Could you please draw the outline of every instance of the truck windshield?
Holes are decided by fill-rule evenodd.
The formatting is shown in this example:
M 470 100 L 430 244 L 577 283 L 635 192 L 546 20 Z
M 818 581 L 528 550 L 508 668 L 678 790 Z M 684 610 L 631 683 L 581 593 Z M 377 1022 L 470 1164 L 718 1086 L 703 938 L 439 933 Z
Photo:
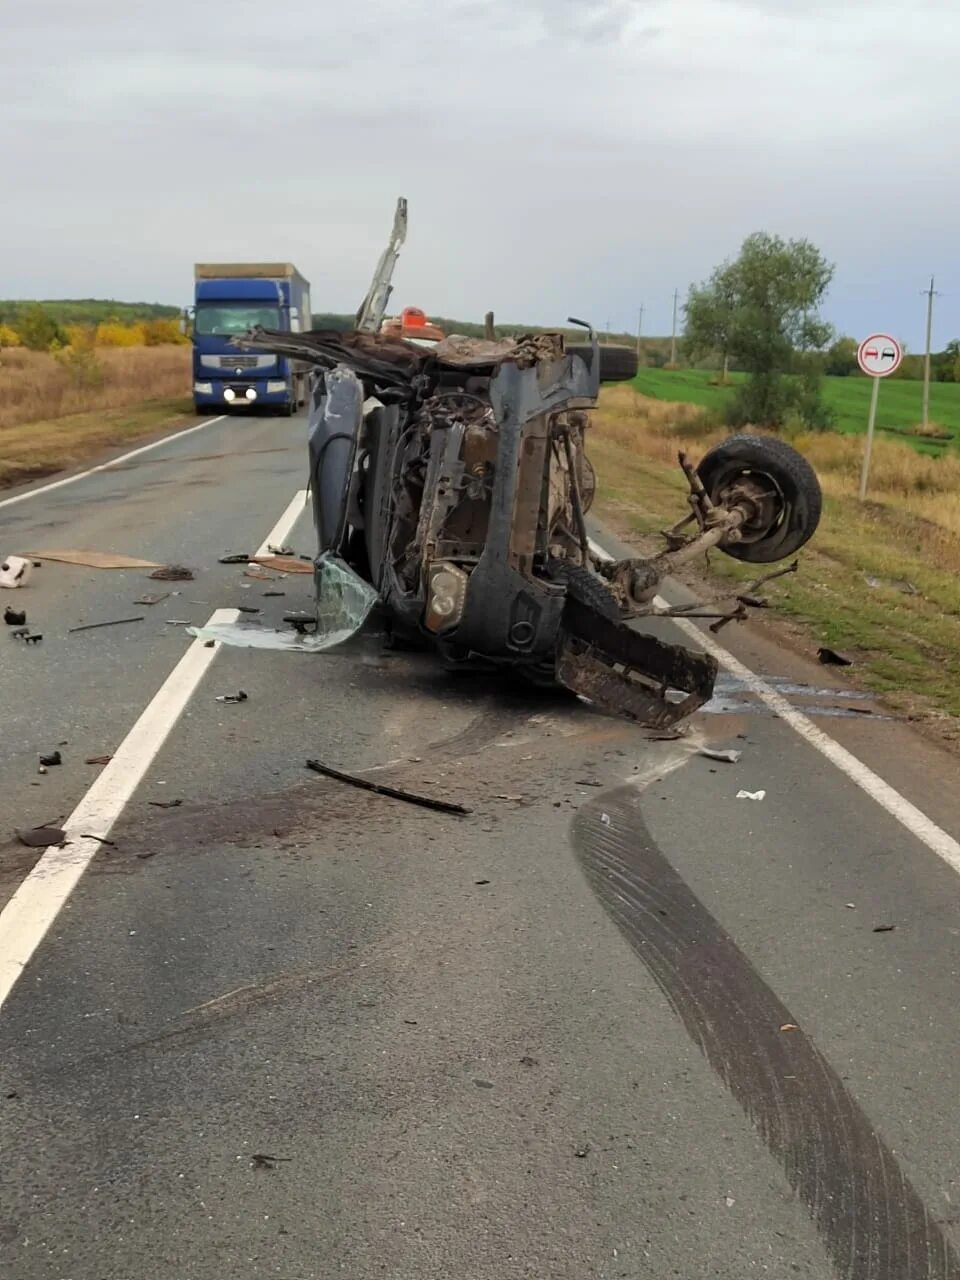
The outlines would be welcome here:
M 196 308 L 195 321 L 195 333 L 210 336 L 216 335 L 229 336 L 241 335 L 255 326 L 275 330 L 279 328 L 280 317 L 278 308 L 267 305 L 236 303 L 202 304 Z

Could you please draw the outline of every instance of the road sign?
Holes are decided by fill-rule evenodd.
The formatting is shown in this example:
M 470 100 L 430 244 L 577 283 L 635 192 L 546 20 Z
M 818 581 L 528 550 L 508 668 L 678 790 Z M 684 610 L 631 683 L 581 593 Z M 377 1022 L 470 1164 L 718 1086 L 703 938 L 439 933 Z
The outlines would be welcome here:
M 902 361 L 903 353 L 900 343 L 890 335 L 879 333 L 871 335 L 860 344 L 858 351 L 858 362 L 862 371 L 873 379 L 868 419 L 867 432 L 860 479 L 859 496 L 861 502 L 865 500 L 874 438 L 880 380 L 896 371 Z
M 889 335 L 880 333 L 871 335 L 862 342 L 858 350 L 858 362 L 862 371 L 869 376 L 877 378 L 888 376 L 897 370 L 902 360 L 903 354 L 899 341 Z

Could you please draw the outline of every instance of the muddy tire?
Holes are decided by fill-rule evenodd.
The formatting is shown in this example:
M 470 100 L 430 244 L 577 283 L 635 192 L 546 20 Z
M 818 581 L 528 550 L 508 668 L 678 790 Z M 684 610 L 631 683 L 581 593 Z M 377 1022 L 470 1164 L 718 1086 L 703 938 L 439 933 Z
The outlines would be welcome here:
M 631 380 L 636 376 L 639 368 L 635 349 L 621 345 L 599 345 L 600 363 L 600 382 L 617 382 Z M 588 365 L 592 358 L 592 346 L 585 344 L 566 344 L 565 350 L 569 354 L 578 354 Z
M 808 461 L 789 445 L 775 438 L 744 433 L 732 436 L 704 456 L 697 469 L 698 476 L 711 499 L 719 505 L 738 482 L 761 482 L 765 490 L 773 495 L 762 519 L 744 526 L 742 540 L 720 547 L 732 557 L 750 563 L 770 563 L 789 557 L 807 542 L 818 526 L 822 508 L 822 493 L 816 473 Z
M 621 617 L 619 604 L 607 585 L 597 574 L 580 565 L 569 564 L 561 560 L 553 559 L 550 564 L 550 575 L 554 580 L 565 584 L 568 596 L 586 608 L 612 622 L 618 622 Z

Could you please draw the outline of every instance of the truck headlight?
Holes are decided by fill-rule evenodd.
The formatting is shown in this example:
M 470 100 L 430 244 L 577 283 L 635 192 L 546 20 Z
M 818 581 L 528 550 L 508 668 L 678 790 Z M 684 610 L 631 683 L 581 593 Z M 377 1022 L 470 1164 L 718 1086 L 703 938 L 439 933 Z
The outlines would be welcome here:
M 246 389 L 245 393 L 245 397 L 248 402 L 252 402 L 256 400 L 257 396 L 257 391 L 251 387 Z
M 213 392 L 213 386 L 211 382 L 194 382 L 194 393 L 202 395 L 211 395 Z
M 457 566 L 447 562 L 440 562 L 431 567 L 424 624 L 431 632 L 439 632 L 454 626 L 460 621 L 464 609 L 468 579 L 468 574 Z
M 287 388 L 287 383 L 282 380 L 277 381 L 273 380 L 268 380 L 266 386 L 266 390 L 268 394 L 281 393 L 285 392 Z
M 229 403 L 233 402 L 236 398 L 236 393 L 232 387 L 226 387 L 223 392 L 223 399 Z

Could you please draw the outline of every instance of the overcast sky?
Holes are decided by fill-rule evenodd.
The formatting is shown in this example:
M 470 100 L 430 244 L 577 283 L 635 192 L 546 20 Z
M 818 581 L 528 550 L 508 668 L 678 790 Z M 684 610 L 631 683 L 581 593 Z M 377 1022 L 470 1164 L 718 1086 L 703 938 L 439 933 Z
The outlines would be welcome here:
M 852 335 L 890 327 L 915 349 L 922 343 L 923 288 L 932 270 L 940 287 L 934 343 L 960 335 L 960 264 L 958 258 L 960 5 L 951 0 L 485 0 L 171 0 L 147 6 L 132 0 L 0 0 L 0 156 L 3 185 L 0 297 L 93 296 L 189 303 L 194 260 L 290 259 L 311 279 L 314 310 L 352 310 L 358 304 L 388 232 L 397 194 L 410 199 L 410 233 L 395 279 L 395 302 L 467 319 L 492 308 L 505 320 L 553 323 L 572 313 L 633 331 L 642 301 L 645 333 L 669 332 L 672 291 L 704 276 L 754 229 L 808 237 L 837 265 L 826 317 Z

